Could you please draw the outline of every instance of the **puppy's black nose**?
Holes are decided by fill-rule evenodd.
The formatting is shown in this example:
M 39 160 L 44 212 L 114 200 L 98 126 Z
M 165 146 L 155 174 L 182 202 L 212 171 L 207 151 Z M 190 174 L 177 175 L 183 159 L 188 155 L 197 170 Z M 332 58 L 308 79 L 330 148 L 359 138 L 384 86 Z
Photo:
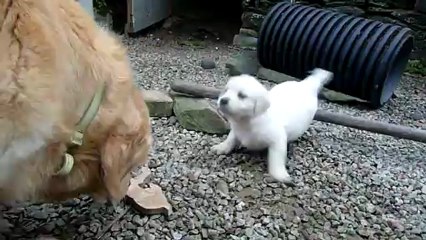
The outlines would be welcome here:
M 220 105 L 227 105 L 229 101 L 229 98 L 222 98 L 220 101 Z

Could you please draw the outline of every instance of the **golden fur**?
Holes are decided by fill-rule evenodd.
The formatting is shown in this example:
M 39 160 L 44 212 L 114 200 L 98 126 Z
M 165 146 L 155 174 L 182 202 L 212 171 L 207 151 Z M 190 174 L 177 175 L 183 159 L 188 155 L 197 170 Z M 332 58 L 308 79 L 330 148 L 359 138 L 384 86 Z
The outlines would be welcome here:
M 89 194 L 100 200 L 118 201 L 124 197 L 127 190 L 130 172 L 134 167 L 147 162 L 148 154 L 152 139 L 148 111 L 140 92 L 134 84 L 132 71 L 127 56 L 127 52 L 118 39 L 98 27 L 94 21 L 75 0 L 0 0 L 0 201 L 59 201 L 85 194 Z M 107 85 L 104 99 L 96 116 L 85 133 L 84 144 L 74 152 L 75 164 L 70 174 L 62 177 L 53 175 L 62 167 L 62 158 L 74 127 L 82 116 L 98 85 L 103 82 Z

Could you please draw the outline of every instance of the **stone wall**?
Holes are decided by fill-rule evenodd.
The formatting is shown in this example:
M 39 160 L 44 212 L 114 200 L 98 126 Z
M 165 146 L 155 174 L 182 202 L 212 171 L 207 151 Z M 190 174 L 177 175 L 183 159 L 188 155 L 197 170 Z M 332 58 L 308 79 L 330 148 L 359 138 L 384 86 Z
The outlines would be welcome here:
M 326 0 L 310 0 L 308 1 L 296 1 L 296 2 L 334 10 L 340 12 L 368 18 L 397 24 L 409 27 L 414 30 L 415 38 L 415 49 L 412 55 L 412 59 L 419 59 L 423 61 L 426 59 L 426 1 L 420 0 L 406 0 L 372 0 L 368 1 L 360 0 L 342 0 L 338 1 Z M 264 17 L 271 7 L 283 0 L 243 0 L 242 26 L 240 30 L 240 36 L 245 36 L 256 37 Z M 366 2 L 369 2 L 368 7 L 366 6 Z

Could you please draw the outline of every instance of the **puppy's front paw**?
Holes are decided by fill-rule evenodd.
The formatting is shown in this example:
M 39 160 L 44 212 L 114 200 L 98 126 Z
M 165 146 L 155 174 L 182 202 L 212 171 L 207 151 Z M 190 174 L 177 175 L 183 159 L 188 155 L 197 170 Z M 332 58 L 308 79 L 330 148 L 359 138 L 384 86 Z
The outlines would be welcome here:
M 225 155 L 230 153 L 232 150 L 233 149 L 229 147 L 227 143 L 222 142 L 222 143 L 215 145 L 210 149 L 217 154 L 221 155 Z
M 276 180 L 284 183 L 289 186 L 295 186 L 295 185 L 292 179 L 288 173 L 287 170 L 283 169 L 275 168 L 269 170 L 269 174 Z

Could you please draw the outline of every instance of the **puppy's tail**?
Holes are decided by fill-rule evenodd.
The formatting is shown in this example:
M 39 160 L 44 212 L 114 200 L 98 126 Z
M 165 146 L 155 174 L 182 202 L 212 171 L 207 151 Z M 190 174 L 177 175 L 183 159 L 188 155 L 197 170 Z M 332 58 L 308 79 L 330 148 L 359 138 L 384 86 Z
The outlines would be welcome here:
M 313 93 L 318 94 L 325 85 L 332 81 L 334 74 L 331 72 L 320 68 L 316 68 L 311 71 L 309 76 L 307 77 L 301 82 L 305 83 L 303 84 L 313 91 Z

